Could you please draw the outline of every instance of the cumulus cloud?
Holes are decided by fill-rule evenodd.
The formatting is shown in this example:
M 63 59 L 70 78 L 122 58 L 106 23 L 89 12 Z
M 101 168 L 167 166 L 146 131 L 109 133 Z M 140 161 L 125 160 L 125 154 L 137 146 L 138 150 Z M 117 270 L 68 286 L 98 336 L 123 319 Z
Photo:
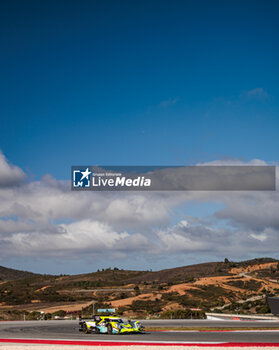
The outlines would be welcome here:
M 19 175 L 21 186 L 1 186 L 0 191 L 0 256 L 5 257 L 20 256 L 26 257 L 39 256 L 63 258 L 72 257 L 82 259 L 86 256 L 97 257 L 106 253 L 108 259 L 122 258 L 130 259 L 140 255 L 142 262 L 151 258 L 158 259 L 167 257 L 175 262 L 177 257 L 191 255 L 202 261 L 211 257 L 223 259 L 225 254 L 230 257 L 243 257 L 269 255 L 276 255 L 279 243 L 279 222 L 278 218 L 279 198 L 277 191 L 240 192 L 228 191 L 208 192 L 204 191 L 160 192 L 115 192 L 71 191 L 69 181 L 59 181 L 47 174 L 39 181 L 23 182 L 24 174 L 18 167 L 9 165 L 2 154 L 6 167 Z M 208 207 L 218 202 L 218 208 L 208 212 L 207 216 L 189 214 L 189 209 L 194 202 L 196 206 L 205 203 Z M 246 163 L 238 160 L 225 160 L 208 163 L 205 165 L 266 165 L 263 161 L 256 159 Z
M 214 215 L 219 219 L 228 220 L 232 226 L 248 228 L 254 230 L 258 233 L 266 228 L 271 228 L 279 230 L 279 217 L 278 219 L 279 199 L 278 192 L 263 192 L 261 193 L 239 194 L 237 197 L 234 193 L 229 199 L 228 197 L 224 198 L 225 207 L 221 210 L 217 211 Z
M 20 222 L 13 220 L 6 220 L 0 219 L 0 238 L 1 236 L 3 237 L 15 232 L 29 232 L 33 230 L 35 228 L 34 227 L 31 223 L 25 222 L 27 221 Z
M 260 233 L 256 233 L 251 229 L 237 228 L 225 226 L 220 227 L 213 224 L 209 226 L 205 221 L 198 224 L 183 226 L 180 223 L 168 228 L 164 231 L 158 231 L 158 237 L 162 246 L 162 253 L 180 255 L 191 254 L 196 256 L 205 257 L 215 256 L 221 258 L 225 256 L 229 256 L 237 259 L 242 258 L 270 255 L 274 256 L 277 252 L 277 247 L 279 243 L 279 234 L 278 230 L 270 229 L 265 229 Z
M 226 230 L 218 228 L 211 227 L 204 224 L 190 224 L 184 220 L 164 231 L 162 230 L 158 232 L 158 236 L 161 241 L 163 245 L 163 249 L 167 251 L 178 252 L 199 252 L 214 251 L 218 250 L 222 246 L 226 246 L 228 243 L 228 238 L 231 233 L 231 230 Z
M 119 251 L 125 252 L 127 248 L 130 251 L 140 250 L 148 244 L 146 238 L 140 234 L 130 234 L 126 232 L 116 232 L 107 224 L 88 219 L 68 224 L 63 224 L 55 226 L 55 230 L 49 232 L 45 227 L 44 231 L 41 226 L 39 230 L 30 230 L 26 232 L 21 231 L 17 231 L 4 238 L 1 243 L 5 248 L 5 253 L 10 253 L 17 246 L 17 255 L 31 255 L 50 256 L 55 255 L 67 257 L 68 255 L 91 254 L 100 255 L 107 251 L 111 251 L 112 254 Z M 55 233 L 54 237 L 51 233 Z
M 197 163 L 196 165 L 201 166 L 244 166 L 257 166 L 255 165 L 263 166 L 268 165 L 265 161 L 255 158 L 249 161 L 244 161 L 239 159 L 231 158 L 228 157 L 227 159 L 222 159 L 206 162 L 201 163 Z
M 26 176 L 24 172 L 18 167 L 9 163 L 3 153 L 0 150 L 0 187 L 8 187 L 18 185 L 22 183 L 25 180 Z

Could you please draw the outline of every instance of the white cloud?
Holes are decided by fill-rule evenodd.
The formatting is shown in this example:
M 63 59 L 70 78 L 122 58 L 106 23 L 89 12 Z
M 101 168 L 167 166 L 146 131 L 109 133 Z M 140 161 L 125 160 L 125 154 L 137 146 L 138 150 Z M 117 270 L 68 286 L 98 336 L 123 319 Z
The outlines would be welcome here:
M 0 219 L 0 237 L 14 232 L 29 232 L 33 230 L 34 228 L 32 224 L 25 221 L 21 222 L 19 222 L 12 220 L 6 220 Z
M 14 174 L 22 174 L 16 176 L 21 186 L 7 186 L 7 182 L 0 189 L 0 256 L 7 256 L 50 256 L 62 258 L 69 257 L 83 258 L 87 256 L 97 256 L 107 253 L 108 259 L 125 258 L 129 259 L 139 255 L 144 262 L 151 257 L 165 257 L 175 259 L 186 254 L 193 254 L 202 261 L 213 256 L 223 259 L 225 254 L 229 256 L 270 255 L 277 253 L 279 242 L 279 221 L 278 217 L 279 203 L 278 192 L 207 192 L 203 191 L 181 192 L 128 192 L 124 193 L 102 192 L 71 192 L 69 181 L 59 181 L 46 174 L 41 181 L 23 182 L 24 174 L 18 167 L 10 166 L 2 154 L 2 162 Z M 201 203 L 220 203 L 223 207 L 205 217 L 194 217 L 189 215 L 186 204 L 190 205 L 194 201 L 197 205 Z M 237 160 L 224 160 L 207 163 L 207 165 L 266 165 L 263 161 L 256 159 L 247 163 Z
M 180 98 L 178 97 L 174 98 L 170 98 L 166 100 L 160 102 L 159 107 L 163 108 L 167 108 L 177 104 L 180 100 Z
M 9 163 L 3 153 L 0 150 L 0 187 L 8 187 L 18 185 L 22 183 L 25 180 L 26 176 L 25 174 L 20 168 Z
M 252 100 L 252 99 L 265 100 L 268 98 L 268 93 L 262 88 L 253 88 L 255 89 L 247 90 L 246 90 L 241 93 L 241 97 L 244 97 L 249 99 Z
M 257 166 L 255 165 L 264 166 L 268 164 L 264 161 L 256 158 L 249 161 L 244 161 L 239 159 L 231 158 L 226 158 L 228 159 L 217 160 L 206 162 L 201 163 L 197 163 L 196 165 L 203 166 L 245 166 Z
M 161 230 L 157 233 L 160 240 L 163 244 L 163 250 L 173 252 L 193 252 L 215 251 L 219 249 L 221 245 L 226 245 L 228 238 L 226 233 L 232 233 L 223 229 L 213 228 L 204 224 L 195 225 L 185 224 L 184 220 L 173 226 L 166 229 L 165 231 Z
M 266 240 L 267 239 L 267 235 L 263 233 L 261 234 L 255 235 L 257 234 L 252 233 L 251 234 L 250 236 L 253 238 L 262 242 Z
M 12 254 L 12 251 L 16 248 L 18 256 L 34 255 L 45 256 L 76 256 L 84 254 L 99 255 L 109 251 L 113 254 L 118 251 L 123 252 L 127 249 L 129 252 L 141 249 L 148 245 L 147 239 L 142 234 L 130 234 L 126 232 L 115 232 L 109 225 L 88 219 L 68 224 L 57 225 L 55 235 L 53 235 L 40 227 L 39 230 L 29 230 L 29 232 L 17 231 L 3 238 L 1 244 L 5 249 L 1 254 Z

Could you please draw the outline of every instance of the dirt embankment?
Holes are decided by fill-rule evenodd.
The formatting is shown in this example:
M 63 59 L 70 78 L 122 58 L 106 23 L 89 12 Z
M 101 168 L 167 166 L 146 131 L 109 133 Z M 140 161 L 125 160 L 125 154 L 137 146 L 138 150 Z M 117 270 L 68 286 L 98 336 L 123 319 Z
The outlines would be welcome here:
M 230 272 L 230 273 L 234 274 L 247 273 L 256 271 L 261 270 L 270 269 L 271 267 L 276 269 L 278 262 L 271 262 L 269 263 L 260 264 L 252 265 L 248 265 L 250 266 L 243 268 L 245 267 L 236 267 L 231 269 Z
M 157 298 L 161 298 L 161 294 L 145 293 L 147 294 L 141 294 L 137 296 L 128 298 L 111 301 L 112 306 L 116 308 L 123 306 L 130 305 L 136 300 L 154 300 Z

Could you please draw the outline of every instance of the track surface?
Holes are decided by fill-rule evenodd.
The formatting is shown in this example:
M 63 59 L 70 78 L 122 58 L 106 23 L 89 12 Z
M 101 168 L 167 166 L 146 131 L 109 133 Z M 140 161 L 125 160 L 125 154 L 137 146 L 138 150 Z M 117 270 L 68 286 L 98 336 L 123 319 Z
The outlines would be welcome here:
M 194 331 L 180 332 L 147 332 L 146 334 L 120 335 L 110 335 L 84 334 L 78 331 L 78 321 L 30 321 L 0 322 L 0 338 L 20 338 L 37 339 L 90 340 L 119 341 L 162 342 L 248 342 L 263 343 L 268 342 L 279 343 L 279 331 L 272 331 L 275 327 L 279 327 L 279 322 L 224 321 L 188 320 L 168 320 L 164 321 L 142 321 L 146 327 L 151 326 L 177 327 L 182 326 L 195 327 L 193 326 L 206 327 L 222 327 L 226 328 L 233 327 L 257 327 L 266 328 L 266 332 L 260 332 L 256 331 L 250 332 L 198 332 Z

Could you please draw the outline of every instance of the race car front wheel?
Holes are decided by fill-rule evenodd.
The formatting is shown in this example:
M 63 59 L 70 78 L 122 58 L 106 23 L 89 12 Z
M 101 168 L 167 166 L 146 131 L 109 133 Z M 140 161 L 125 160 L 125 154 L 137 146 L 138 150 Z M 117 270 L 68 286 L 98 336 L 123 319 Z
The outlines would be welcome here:
M 83 326 L 83 330 L 84 334 L 87 334 L 88 333 L 88 329 L 86 324 L 84 322 Z

